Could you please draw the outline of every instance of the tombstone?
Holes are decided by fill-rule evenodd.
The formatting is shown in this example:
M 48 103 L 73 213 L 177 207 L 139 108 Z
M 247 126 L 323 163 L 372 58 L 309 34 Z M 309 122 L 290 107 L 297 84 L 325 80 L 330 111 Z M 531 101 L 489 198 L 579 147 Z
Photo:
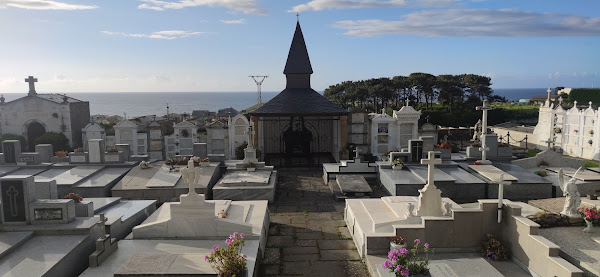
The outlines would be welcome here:
M 5 163 L 4 160 L 4 154 L 2 153 L 0 153 L 0 164 L 4 164 Z
M 429 151 L 427 159 L 422 159 L 421 164 L 428 164 L 428 174 L 427 183 L 423 189 L 419 190 L 418 206 L 417 215 L 420 216 L 440 216 L 444 215 L 444 210 L 442 209 L 442 205 L 441 190 L 437 189 L 434 182 L 434 165 L 443 163 L 441 159 L 436 159 L 434 151 Z
M 28 165 L 36 165 L 41 163 L 40 160 L 39 153 L 35 152 L 24 152 L 19 156 L 18 163 L 22 163 Z
M 4 158 L 4 162 L 7 164 L 16 164 L 21 153 L 21 145 L 19 140 L 6 140 L 2 142 L 2 143 Z
M 164 148 L 163 147 L 163 138 L 161 125 L 156 122 L 153 122 L 148 125 L 148 133 L 149 153 L 150 159 L 162 160 L 164 159 L 163 152 Z
M 419 162 L 422 157 L 423 157 L 423 141 L 421 140 L 409 140 L 409 151 L 411 154 L 411 162 Z
M 427 153 L 430 151 L 434 151 L 435 139 L 435 137 L 433 136 L 421 136 L 419 139 L 423 141 L 423 150 L 422 148 L 423 153 Z
M 248 143 L 248 147 L 244 149 L 244 158 L 243 163 L 246 164 L 251 163 L 255 164 L 259 162 L 258 161 L 256 157 L 256 151 L 252 143 Z M 253 142 L 252 137 L 255 133 L 254 131 L 250 131 L 250 127 L 248 127 L 248 131 L 244 133 L 248 135 L 248 142 Z
M 395 159 L 399 159 L 405 164 L 409 162 L 410 162 L 411 157 L 411 153 L 407 152 L 390 152 L 389 156 L 389 160 L 391 164 Z
M 53 145 L 51 144 L 39 144 L 35 146 L 35 152 L 39 153 L 39 159 L 41 163 L 49 163 L 51 158 L 54 156 Z
M 88 151 L 89 158 L 89 163 L 104 163 L 105 153 L 105 147 L 104 140 L 102 139 L 91 139 L 88 142 L 89 153 Z
M 56 180 L 45 180 L 43 181 L 35 181 L 35 193 L 36 199 L 57 199 L 58 197 Z
M 0 191 L 2 202 L 2 210 L 1 217 L 3 224 L 26 224 L 30 222 L 29 206 L 31 202 L 35 200 L 35 188 L 34 177 L 29 175 L 11 175 L 0 178 Z
M 116 144 L 115 146 L 118 151 L 122 152 L 124 157 L 125 161 L 129 161 L 131 156 L 130 145 L 128 144 Z
M 68 223 L 73 221 L 76 219 L 75 204 L 73 199 L 39 199 L 29 203 L 29 208 L 30 224 L 45 224 Z
M 82 129 L 82 135 L 83 147 L 85 151 L 89 151 L 89 146 L 88 144 L 89 140 L 94 139 L 104 139 L 104 141 L 106 137 L 104 128 L 100 125 L 96 123 L 93 122 L 88 124 Z
M 193 146 L 193 156 L 200 157 L 201 159 L 207 157 L 207 143 L 194 143 Z

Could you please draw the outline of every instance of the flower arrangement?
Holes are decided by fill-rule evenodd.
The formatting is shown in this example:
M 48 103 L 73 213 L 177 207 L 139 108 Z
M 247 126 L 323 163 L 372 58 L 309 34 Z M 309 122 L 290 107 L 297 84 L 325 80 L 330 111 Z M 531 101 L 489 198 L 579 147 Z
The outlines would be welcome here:
M 554 133 L 558 134 L 562 132 L 562 129 L 559 127 L 555 127 L 554 129 Z
M 538 163 L 538 167 L 543 167 L 541 166 L 545 167 L 549 166 L 549 163 L 546 161 L 543 160 Z
M 484 165 L 480 162 L 473 162 L 472 166 L 473 165 Z
M 480 250 L 480 254 L 490 260 L 494 261 L 498 261 L 507 260 L 510 255 L 510 251 L 505 247 L 502 244 L 493 234 L 487 234 L 485 239 L 482 241 L 482 245 Z
M 378 129 L 378 133 L 388 133 L 388 128 L 386 127 L 379 127 Z
M 590 130 L 589 133 L 591 135 L 595 134 L 594 133 L 594 130 Z
M 112 153 L 117 153 L 118 151 L 119 150 L 115 147 L 110 147 L 112 148 L 107 149 L 107 152 Z
M 140 168 L 142 169 L 146 169 L 150 168 L 150 162 L 148 161 L 141 161 L 139 165 Z
M 549 175 L 548 174 L 546 171 L 542 170 L 540 171 L 536 171 L 533 173 L 541 177 L 545 177 Z
M 84 153 L 84 149 L 81 147 L 75 149 L 74 150 L 73 152 L 76 153 Z
M 210 250 L 210 254 L 205 256 L 205 261 L 209 262 L 212 268 L 219 272 L 220 276 L 241 276 L 246 270 L 246 255 L 240 253 L 245 243 L 244 234 L 235 232 L 226 240 L 227 247 L 226 248 L 216 245 Z
M 402 167 L 404 166 L 404 162 L 401 159 L 397 158 L 392 161 L 392 166 L 395 167 Z
M 82 197 L 77 194 L 73 193 L 71 193 L 67 194 L 64 198 L 65 199 L 73 199 L 75 203 L 80 203 L 82 201 Z
M 394 236 L 396 237 L 392 237 L 391 242 L 392 242 L 399 245 L 404 244 L 404 238 L 401 236 Z
M 205 159 L 200 160 L 200 162 L 210 162 L 210 159 L 207 157 L 203 158 Z
M 424 243 L 423 250 L 426 257 L 419 256 L 419 249 L 420 241 L 419 239 L 415 239 L 413 248 L 409 251 L 408 249 L 404 248 L 388 252 L 388 256 L 389 260 L 387 260 L 383 263 L 382 267 L 389 270 L 389 272 L 393 273 L 397 276 L 406 276 L 418 274 L 428 274 L 429 270 L 428 268 L 429 260 L 429 243 Z
M 452 147 L 449 143 L 445 142 L 443 142 L 443 143 L 435 145 L 434 144 L 434 148 L 438 149 L 442 148 L 440 149 L 447 149 L 451 150 L 452 148 Z
M 188 161 L 188 158 L 184 157 L 177 157 L 173 158 L 167 158 L 165 161 L 165 165 L 187 165 Z
M 600 210 L 595 206 L 591 207 L 586 205 L 582 205 L 577 209 L 579 213 L 584 220 L 592 222 L 594 224 L 599 224 L 600 222 Z
M 471 144 L 471 147 L 480 147 L 483 145 L 479 142 L 475 142 Z
M 502 142 L 498 144 L 498 147 L 509 147 L 510 145 L 508 143 Z
M 187 129 L 182 129 L 184 130 L 180 130 L 182 131 L 180 132 L 183 137 L 187 138 L 189 135 L 189 133 Z
M 66 151 L 56 151 L 55 154 L 55 156 L 60 158 L 65 157 L 69 156 L 68 155 L 68 152 Z

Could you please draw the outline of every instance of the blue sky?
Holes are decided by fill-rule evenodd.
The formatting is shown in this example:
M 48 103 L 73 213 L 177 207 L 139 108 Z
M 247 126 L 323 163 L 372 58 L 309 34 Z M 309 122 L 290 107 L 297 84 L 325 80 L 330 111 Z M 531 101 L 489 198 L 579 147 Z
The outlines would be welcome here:
M 472 1 L 468 0 L 134 0 L 0 0 L 0 93 L 27 93 L 28 87 L 23 78 L 32 74 L 40 80 L 36 85 L 38 92 L 116 92 L 255 91 L 256 87 L 248 75 L 270 75 L 263 85 L 263 91 L 281 91 L 285 85 L 283 71 L 298 12 L 314 72 L 312 79 L 313 89 L 320 90 L 342 81 L 425 72 L 436 74 L 472 73 L 491 76 L 494 88 L 587 87 L 600 86 L 600 0 L 563 1 L 533 0 Z

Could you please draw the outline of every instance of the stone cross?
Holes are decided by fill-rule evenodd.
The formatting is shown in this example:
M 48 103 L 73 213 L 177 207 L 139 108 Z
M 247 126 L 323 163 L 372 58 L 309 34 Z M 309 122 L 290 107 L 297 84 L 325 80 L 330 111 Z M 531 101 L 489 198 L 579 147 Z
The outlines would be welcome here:
M 12 186 L 7 190 L 7 194 L 9 197 L 9 204 L 12 217 L 13 216 L 17 216 L 17 203 L 16 198 L 19 193 L 15 188 L 16 187 Z
M 486 135 L 487 135 L 487 114 L 488 110 L 494 109 L 490 106 L 489 107 L 489 102 L 488 100 L 484 100 L 482 106 L 478 106 L 477 105 L 476 110 L 481 110 L 483 111 L 482 118 L 482 137 Z M 486 142 L 485 138 L 481 138 L 482 148 L 481 146 L 480 151 L 482 151 L 482 160 L 483 162 L 487 161 L 486 158 L 486 152 L 490 149 L 486 147 Z
M 547 149 L 549 150 L 551 149 L 551 145 L 554 141 L 551 139 L 547 139 L 549 140 L 545 141 L 547 144 Z
M 35 85 L 34 83 L 38 81 L 36 77 L 35 79 L 33 76 L 29 76 L 26 80 L 25 78 L 25 82 L 29 83 L 29 93 L 30 95 L 34 95 L 36 94 Z
M 359 158 L 360 150 L 358 147 L 354 147 L 356 148 L 352 151 L 355 152 L 355 159 L 358 159 Z
M 386 109 L 384 108 L 382 108 L 382 115 L 385 115 L 386 113 Z
M 548 88 L 547 91 L 547 100 L 550 101 L 550 95 L 552 90 L 550 89 L 552 88 Z
M 255 131 L 251 130 L 251 126 L 248 126 L 247 129 L 248 130 L 244 132 L 244 134 L 248 135 L 248 148 L 252 149 L 253 148 L 253 136 L 255 133 Z
M 187 168 L 182 169 L 181 172 L 183 180 L 189 185 L 189 190 L 188 195 L 193 195 L 197 194 L 195 190 L 195 186 L 199 181 L 201 175 L 200 171 L 200 167 L 196 167 L 195 168 L 193 159 L 190 159 L 188 162 Z
M 409 106 L 409 99 L 407 96 L 405 106 Z
M 506 185 L 510 185 L 513 183 L 510 181 L 504 180 L 504 175 L 502 172 L 497 180 L 492 180 L 493 183 L 497 183 L 499 185 L 498 190 L 498 223 L 501 223 L 502 219 L 503 198 L 503 186 Z
M 428 166 L 428 177 L 426 186 L 433 186 L 433 188 L 435 188 L 434 179 L 434 169 L 435 169 L 434 165 L 436 164 L 440 164 L 442 163 L 442 159 L 436 159 L 435 156 L 435 152 L 433 151 L 429 151 L 428 154 L 428 158 L 426 159 L 421 159 L 421 164 L 427 164 Z
M 100 221 L 96 224 L 99 225 L 101 233 L 101 237 L 99 238 L 104 239 L 106 237 L 106 233 L 105 224 L 107 221 L 106 217 L 105 217 L 104 213 L 100 213 Z

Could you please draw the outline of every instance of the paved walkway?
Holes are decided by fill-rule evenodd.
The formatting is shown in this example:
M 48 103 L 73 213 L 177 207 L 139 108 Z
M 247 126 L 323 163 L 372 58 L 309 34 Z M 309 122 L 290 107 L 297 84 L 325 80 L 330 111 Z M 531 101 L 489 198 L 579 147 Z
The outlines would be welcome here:
M 283 169 L 279 171 L 280 177 L 277 189 L 275 203 L 269 205 L 271 222 L 265 255 L 260 268 L 260 276 L 325 276 L 329 277 L 342 276 L 369 276 L 366 266 L 360 258 L 343 219 L 344 202 L 336 200 L 322 179 L 322 171 L 318 170 L 292 169 Z

